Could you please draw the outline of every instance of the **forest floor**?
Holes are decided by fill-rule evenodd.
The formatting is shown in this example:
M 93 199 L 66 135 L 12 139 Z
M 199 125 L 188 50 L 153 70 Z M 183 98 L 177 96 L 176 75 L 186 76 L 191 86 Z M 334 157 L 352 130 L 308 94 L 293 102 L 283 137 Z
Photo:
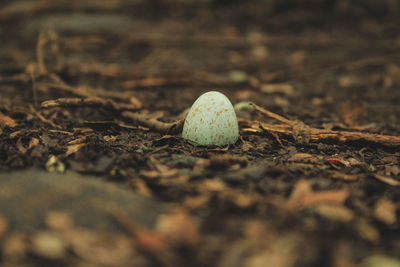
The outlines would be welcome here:
M 312 8 L 292 3 L 288 6 L 259 1 L 225 4 L 221 1 L 91 1 L 4 1 L 0 6 L 0 259 L 2 266 L 186 266 L 252 267 L 275 266 L 400 266 L 400 21 L 396 14 L 369 13 L 349 5 L 316 5 Z M 244 101 L 254 102 L 255 111 L 237 110 L 241 138 L 234 144 L 223 147 L 195 147 L 183 140 L 180 131 L 187 110 L 202 93 L 212 90 L 222 91 L 234 104 Z

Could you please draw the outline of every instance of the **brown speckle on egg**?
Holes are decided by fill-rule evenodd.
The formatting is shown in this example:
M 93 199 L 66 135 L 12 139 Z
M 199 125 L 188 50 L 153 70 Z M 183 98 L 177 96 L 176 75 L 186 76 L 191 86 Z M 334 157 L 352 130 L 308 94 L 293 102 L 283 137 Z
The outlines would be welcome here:
M 230 101 L 223 94 L 213 91 L 204 94 L 197 99 L 191 108 L 186 118 L 182 135 L 183 138 L 197 145 L 223 145 L 235 143 L 238 137 L 238 125 L 236 115 Z

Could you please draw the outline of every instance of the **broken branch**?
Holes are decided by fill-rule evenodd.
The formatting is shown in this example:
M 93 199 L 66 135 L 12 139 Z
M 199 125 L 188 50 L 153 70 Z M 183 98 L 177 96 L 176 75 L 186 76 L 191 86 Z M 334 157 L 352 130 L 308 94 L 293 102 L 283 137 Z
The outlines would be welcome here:
M 134 113 L 129 111 L 125 111 L 122 113 L 122 117 L 124 117 L 133 121 L 141 125 L 149 128 L 158 132 L 165 133 L 177 133 L 181 131 L 183 127 L 184 119 L 181 119 L 177 121 L 168 123 L 164 122 L 151 118 L 149 118 L 144 115 L 139 113 Z
M 307 140 L 316 142 L 333 141 L 340 143 L 355 141 L 362 141 L 362 140 L 387 146 L 400 146 L 400 137 L 396 136 L 385 135 L 350 131 L 341 131 L 320 129 L 311 127 L 300 121 L 290 120 L 256 105 L 257 104 L 252 103 L 256 110 L 267 117 L 271 118 L 283 123 L 284 124 L 270 124 L 259 122 L 254 123 L 250 132 L 254 132 L 254 129 L 260 128 L 259 132 L 267 131 L 273 134 L 283 134 L 296 137 L 299 134 L 297 133 L 299 124 L 301 124 L 304 131 L 307 136 Z
M 117 103 L 111 100 L 97 97 L 92 97 L 88 98 L 61 98 L 54 100 L 50 100 L 42 102 L 41 105 L 42 108 L 67 107 L 101 107 L 117 111 L 130 110 L 136 110 L 140 107 L 130 104 L 125 104 Z

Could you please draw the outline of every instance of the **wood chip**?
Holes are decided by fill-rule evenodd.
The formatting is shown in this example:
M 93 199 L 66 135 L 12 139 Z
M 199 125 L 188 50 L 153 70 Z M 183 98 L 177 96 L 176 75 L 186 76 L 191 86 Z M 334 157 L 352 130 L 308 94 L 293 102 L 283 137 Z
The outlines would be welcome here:
M 318 204 L 322 203 L 327 204 L 335 204 L 340 205 L 344 203 L 348 197 L 349 195 L 349 191 L 347 190 L 331 190 L 327 191 L 322 191 L 313 193 L 305 196 L 303 200 L 302 205 L 306 207 L 309 206 Z
M 156 224 L 156 230 L 166 236 L 170 240 L 174 243 L 180 243 L 190 245 L 195 245 L 199 240 L 199 234 L 198 225 L 196 221 L 184 211 L 177 211 L 177 212 L 170 214 L 160 216 Z
M 3 128 L 7 126 L 8 127 L 12 128 L 17 126 L 18 124 L 10 117 L 0 112 L 0 124 L 1 128 Z
M 400 186 L 400 181 L 397 180 L 391 177 L 386 176 L 378 174 L 374 174 L 373 177 L 378 180 L 389 185 L 394 186 Z
M 291 96 L 295 94 L 294 87 L 289 84 L 263 84 L 260 89 L 261 89 L 262 92 L 271 94 L 272 93 L 280 93 L 284 94 L 288 96 Z
M 290 162 L 303 162 L 318 163 L 318 159 L 313 155 L 305 153 L 297 153 L 293 155 L 287 160 Z
M 322 204 L 315 207 L 316 212 L 321 216 L 331 220 L 343 222 L 349 222 L 353 220 L 354 216 L 354 214 L 352 210 L 343 206 L 333 205 Z
M 78 143 L 80 144 L 75 144 L 67 146 L 67 150 L 65 154 L 65 156 L 68 156 L 77 152 L 84 146 L 86 145 L 83 143 Z
M 381 197 L 376 203 L 374 207 L 374 217 L 378 220 L 386 224 L 391 225 L 395 223 L 396 221 L 396 204 L 394 203 L 389 199 L 385 197 Z

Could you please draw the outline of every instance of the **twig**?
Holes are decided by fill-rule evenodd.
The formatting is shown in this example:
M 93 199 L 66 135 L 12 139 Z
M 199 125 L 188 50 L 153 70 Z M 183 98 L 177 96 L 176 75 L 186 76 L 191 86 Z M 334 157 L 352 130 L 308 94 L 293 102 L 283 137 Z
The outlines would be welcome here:
M 44 58 L 43 49 L 44 45 L 48 42 L 48 38 L 46 38 L 44 33 L 42 32 L 40 32 L 36 48 L 36 52 L 37 62 L 40 74 L 44 74 L 47 73 L 47 69 L 45 65 Z
M 34 74 L 33 69 L 30 69 L 28 70 L 32 81 L 32 90 L 33 94 L 34 106 L 36 109 L 38 106 L 38 100 L 37 93 L 36 80 Z
M 127 111 L 126 111 L 122 113 L 122 116 L 150 129 L 163 133 L 177 133 L 181 131 L 183 127 L 184 119 L 181 119 L 177 121 L 169 123 L 163 122 L 160 121 L 152 118 L 148 118 L 144 115 L 139 113 L 135 113 Z
M 126 89 L 129 89 L 139 87 L 147 87 L 164 86 L 181 84 L 185 84 L 190 83 L 191 80 L 187 78 L 173 78 L 169 79 L 165 78 L 145 78 L 147 79 L 125 81 L 122 86 Z
M 362 140 L 387 146 L 400 146 L 400 137 L 394 136 L 368 133 L 349 131 L 343 131 L 327 130 L 315 128 L 309 126 L 300 121 L 289 120 L 281 116 L 256 105 L 257 104 L 252 103 L 256 110 L 264 115 L 284 123 L 282 124 L 268 124 L 257 121 L 249 131 L 250 132 L 254 132 L 255 128 L 260 128 L 259 132 L 267 131 L 273 134 L 283 134 L 297 137 L 299 133 L 298 134 L 299 125 L 302 129 L 304 134 L 308 136 L 307 140 L 315 142 L 332 141 L 340 143 L 355 141 L 362 141 Z M 244 131 L 248 131 L 245 128 Z
M 139 99 L 136 98 L 132 93 L 128 92 L 122 92 L 110 91 L 99 88 L 94 88 L 74 87 L 69 85 L 63 81 L 60 77 L 53 73 L 49 73 L 48 77 L 54 82 L 50 83 L 42 83 L 39 85 L 60 90 L 71 93 L 77 96 L 86 97 L 94 97 L 113 98 L 126 101 L 128 98 L 133 102 L 137 103 L 138 107 L 136 108 L 141 108 L 142 105 Z
M 92 97 L 90 98 L 61 98 L 54 100 L 50 100 L 42 102 L 41 105 L 42 108 L 67 107 L 74 107 L 72 108 L 81 107 L 101 107 L 117 111 L 130 110 L 136 110 L 140 107 L 130 104 L 123 104 L 117 103 L 111 100 L 97 97 Z
M 266 116 L 281 122 L 290 125 L 294 125 L 295 122 L 294 122 L 279 115 L 269 111 L 253 103 L 250 103 L 255 109 L 256 110 L 262 114 Z

